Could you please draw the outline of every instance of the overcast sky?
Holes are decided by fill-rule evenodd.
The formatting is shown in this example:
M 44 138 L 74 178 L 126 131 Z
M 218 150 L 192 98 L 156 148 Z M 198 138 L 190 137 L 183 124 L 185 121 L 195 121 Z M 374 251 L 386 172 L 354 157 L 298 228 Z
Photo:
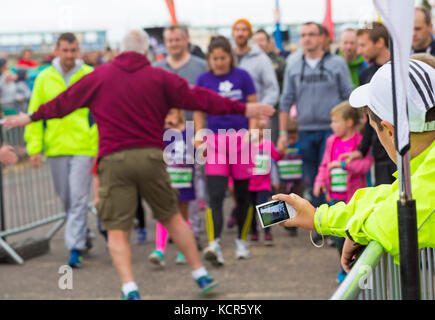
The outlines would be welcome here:
M 136 27 L 163 26 L 170 22 L 168 11 L 164 0 L 2 0 L 3 12 L 0 22 L 0 33 L 23 31 L 65 31 L 104 30 L 108 31 L 109 40 L 117 40 L 126 30 Z M 275 0 L 175 0 L 177 16 L 179 21 L 195 27 L 202 26 L 231 25 L 234 20 L 241 17 L 246 17 L 254 24 L 267 24 L 273 22 L 273 11 L 275 4 Z M 309 20 L 322 22 L 325 9 L 325 0 L 281 0 L 281 18 L 283 23 L 298 23 Z M 371 0 L 332 0 L 333 6 L 332 10 L 333 18 L 335 22 L 369 20 L 375 17 L 375 11 Z

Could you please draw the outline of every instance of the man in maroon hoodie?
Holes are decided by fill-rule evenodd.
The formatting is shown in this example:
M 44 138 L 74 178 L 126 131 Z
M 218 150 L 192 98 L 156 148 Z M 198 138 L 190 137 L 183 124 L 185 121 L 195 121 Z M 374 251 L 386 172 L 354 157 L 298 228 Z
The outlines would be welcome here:
M 61 118 L 79 108 L 89 107 L 98 126 L 99 134 L 98 174 L 100 179 L 98 213 L 104 230 L 108 230 L 108 245 L 111 256 L 122 283 L 122 296 L 126 299 L 140 299 L 135 281 L 134 283 L 128 234 L 132 226 L 137 203 L 137 195 L 138 191 L 151 207 L 154 217 L 163 224 L 191 267 L 193 277 L 204 294 L 216 287 L 217 283 L 207 272 L 201 262 L 191 229 L 177 210 L 177 192 L 172 188 L 163 158 L 163 147 L 164 120 L 169 109 L 175 106 L 191 110 L 199 110 L 213 115 L 234 114 L 243 114 L 248 117 L 269 116 L 273 114 L 273 106 L 256 103 L 245 104 L 222 97 L 202 87 L 190 87 L 186 80 L 172 73 L 151 66 L 146 57 L 149 45 L 148 35 L 143 30 L 132 30 L 124 38 L 121 53 L 110 63 L 99 66 L 95 71 L 85 76 L 51 101 L 41 106 L 38 111 L 30 115 L 21 113 L 17 116 L 6 117 L 5 128 L 27 125 L 33 121 Z

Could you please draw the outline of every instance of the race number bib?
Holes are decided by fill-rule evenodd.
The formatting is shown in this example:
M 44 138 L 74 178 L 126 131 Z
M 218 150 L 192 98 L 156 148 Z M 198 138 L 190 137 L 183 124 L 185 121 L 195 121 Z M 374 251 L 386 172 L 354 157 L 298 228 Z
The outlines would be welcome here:
M 193 168 L 191 167 L 167 167 L 167 171 L 170 177 L 171 181 L 171 185 L 172 187 L 177 189 L 184 188 L 190 188 L 192 187 L 193 175 Z
M 277 162 L 280 179 L 285 180 L 297 180 L 302 178 L 302 159 L 295 159 L 291 160 L 281 160 Z
M 269 155 L 263 154 L 258 154 L 256 157 L 254 175 L 266 175 L 270 173 L 271 165 L 271 159 Z
M 331 192 L 346 192 L 347 190 L 347 171 L 341 168 L 335 168 L 330 171 L 331 183 Z

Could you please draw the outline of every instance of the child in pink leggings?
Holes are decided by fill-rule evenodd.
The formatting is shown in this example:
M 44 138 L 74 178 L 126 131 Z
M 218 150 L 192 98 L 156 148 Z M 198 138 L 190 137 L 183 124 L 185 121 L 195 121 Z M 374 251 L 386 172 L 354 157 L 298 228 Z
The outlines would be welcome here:
M 165 160 L 167 164 L 167 170 L 171 179 L 172 187 L 177 189 L 179 193 L 179 200 L 178 205 L 181 213 L 186 221 L 190 225 L 188 218 L 188 206 L 189 202 L 195 199 L 194 176 L 194 166 L 193 161 L 189 161 L 187 157 L 191 156 L 186 151 L 187 143 L 193 143 L 186 140 L 186 130 L 185 119 L 183 111 L 179 109 L 171 109 L 167 115 L 165 122 L 166 135 L 174 137 L 169 141 L 165 141 L 167 148 L 164 152 Z M 164 266 L 165 264 L 164 258 L 166 250 L 167 242 L 169 235 L 167 231 L 160 222 L 156 224 L 156 246 L 149 257 L 149 261 L 157 265 Z M 186 262 L 184 255 L 178 251 L 175 262 L 178 264 L 185 264 Z M 169 148 L 171 145 L 173 148 Z

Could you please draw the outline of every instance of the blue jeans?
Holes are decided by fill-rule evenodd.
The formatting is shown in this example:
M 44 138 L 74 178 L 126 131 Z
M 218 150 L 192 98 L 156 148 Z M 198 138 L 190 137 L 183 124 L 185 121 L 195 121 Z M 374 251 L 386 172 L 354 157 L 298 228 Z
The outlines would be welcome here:
M 328 129 L 329 130 L 307 131 L 299 131 L 299 139 L 300 145 L 303 161 L 303 170 L 304 178 L 307 182 L 308 188 L 311 198 L 311 203 L 315 208 L 326 202 L 325 198 L 323 194 L 318 197 L 314 197 L 313 192 L 313 187 L 315 178 L 318 172 L 318 168 L 322 160 L 323 155 L 327 138 L 332 134 L 332 130 Z

